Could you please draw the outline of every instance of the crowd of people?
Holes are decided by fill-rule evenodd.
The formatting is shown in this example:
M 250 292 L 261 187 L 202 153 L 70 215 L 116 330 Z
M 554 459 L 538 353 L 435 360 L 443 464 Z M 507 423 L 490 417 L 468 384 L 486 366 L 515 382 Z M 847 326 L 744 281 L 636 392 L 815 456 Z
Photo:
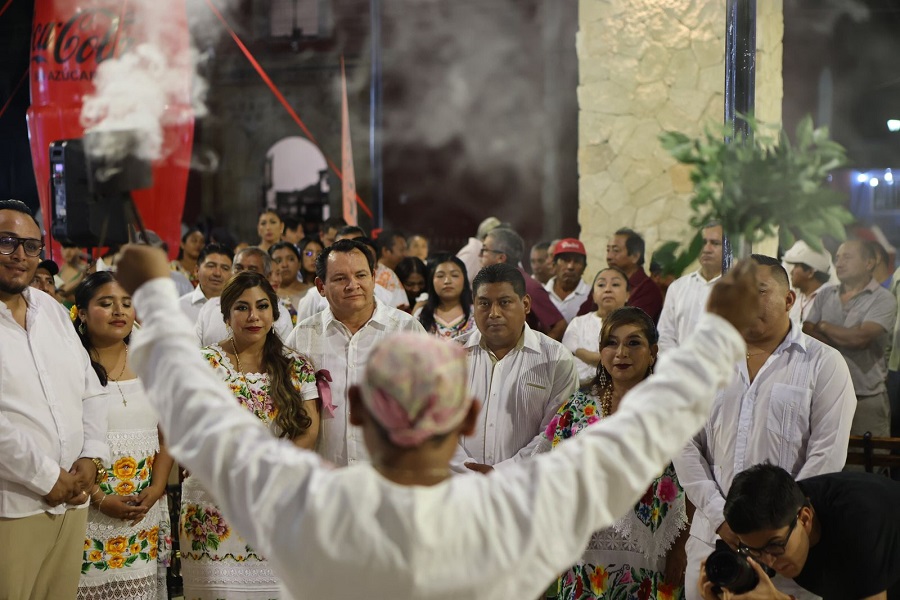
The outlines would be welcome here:
M 708 579 L 703 563 L 720 539 L 743 554 L 760 577 L 753 598 L 900 598 L 900 524 L 885 506 L 900 499 L 900 485 L 881 475 L 842 472 L 852 434 L 893 435 L 890 408 L 900 382 L 896 288 L 885 258 L 870 241 L 848 240 L 832 255 L 799 243 L 780 258 L 759 255 L 722 276 L 722 226 L 706 225 L 698 269 L 665 286 L 649 273 L 644 238 L 629 228 L 616 229 L 606 245 L 606 263 L 590 278 L 585 244 L 572 236 L 530 247 L 511 225 L 489 216 L 461 249 L 434 248 L 426 237 L 386 229 L 376 235 L 337 219 L 305 226 L 268 210 L 259 215 L 257 244 L 232 246 L 195 229 L 186 230 L 176 259 L 168 264 L 161 251 L 127 245 L 94 262 L 79 248 L 64 248 L 62 268 L 45 257 L 42 230 L 24 203 L 0 202 L 0 542 L 0 598 L 164 598 L 175 542 L 186 598 L 705 598 L 733 598 Z M 165 489 L 176 460 L 181 488 L 180 519 L 170 524 Z M 851 537 L 840 511 L 867 521 Z

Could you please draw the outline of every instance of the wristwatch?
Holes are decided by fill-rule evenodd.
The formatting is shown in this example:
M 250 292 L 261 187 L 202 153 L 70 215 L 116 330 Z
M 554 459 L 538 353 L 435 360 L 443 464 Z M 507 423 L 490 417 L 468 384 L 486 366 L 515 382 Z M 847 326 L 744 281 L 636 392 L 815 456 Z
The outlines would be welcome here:
M 101 459 L 94 457 L 90 459 L 96 467 L 96 471 L 95 484 L 98 485 L 108 479 L 107 471 Z

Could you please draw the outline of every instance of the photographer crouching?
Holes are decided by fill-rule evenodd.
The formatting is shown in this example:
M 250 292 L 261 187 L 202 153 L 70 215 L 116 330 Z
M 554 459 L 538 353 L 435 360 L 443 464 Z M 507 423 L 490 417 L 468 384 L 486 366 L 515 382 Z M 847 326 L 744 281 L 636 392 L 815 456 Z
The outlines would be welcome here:
M 736 552 L 720 546 L 703 564 L 699 581 L 701 595 L 706 600 L 786 600 L 791 597 L 774 588 L 764 566 L 826 600 L 900 600 L 900 517 L 896 510 L 900 503 L 900 484 L 883 476 L 865 473 L 832 473 L 795 482 L 784 469 L 768 464 L 759 464 L 741 473 L 735 478 L 726 500 L 723 515 L 740 541 Z

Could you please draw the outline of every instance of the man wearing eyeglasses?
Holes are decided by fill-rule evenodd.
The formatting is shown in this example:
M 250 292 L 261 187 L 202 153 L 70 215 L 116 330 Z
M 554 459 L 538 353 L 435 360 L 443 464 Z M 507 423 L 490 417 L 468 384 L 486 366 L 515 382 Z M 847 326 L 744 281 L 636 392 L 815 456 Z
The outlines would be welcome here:
M 880 475 L 853 472 L 828 474 L 795 481 L 787 471 L 770 464 L 759 464 L 736 476 L 727 497 L 724 510 L 726 521 L 737 536 L 739 551 L 753 560 L 759 583 L 754 590 L 732 598 L 786 600 L 789 596 L 778 591 L 760 565 L 765 565 L 810 592 L 829 600 L 900 600 L 900 520 L 895 509 L 900 505 L 900 484 Z M 723 598 L 712 591 L 712 586 L 702 569 L 698 583 L 704 600 Z
M 718 537 L 735 547 L 738 539 L 725 520 L 723 512 L 726 496 L 736 475 L 754 464 L 770 461 L 784 468 L 799 479 L 841 470 L 845 463 L 851 425 L 856 402 L 848 367 L 838 351 L 805 334 L 791 322 L 790 313 L 795 298 L 786 272 L 776 258 L 753 254 L 756 269 L 759 315 L 752 327 L 743 333 L 748 348 L 745 358 L 737 363 L 730 383 L 717 395 L 707 424 L 673 461 L 681 484 L 688 498 L 696 507 L 685 548 L 687 555 L 686 581 L 697 581 L 701 563 L 713 550 Z M 813 597 L 790 581 L 777 577 L 774 584 L 783 592 L 802 598 Z M 684 597 L 693 600 L 699 597 L 696 586 L 687 585 Z
M 0 598 L 75 598 L 80 570 L 87 517 L 88 489 L 98 481 L 98 466 L 108 462 L 106 438 L 107 418 L 103 390 L 64 308 L 53 298 L 30 287 L 38 267 L 44 245 L 39 227 L 26 204 L 15 200 L 1 200 L 0 205 Z

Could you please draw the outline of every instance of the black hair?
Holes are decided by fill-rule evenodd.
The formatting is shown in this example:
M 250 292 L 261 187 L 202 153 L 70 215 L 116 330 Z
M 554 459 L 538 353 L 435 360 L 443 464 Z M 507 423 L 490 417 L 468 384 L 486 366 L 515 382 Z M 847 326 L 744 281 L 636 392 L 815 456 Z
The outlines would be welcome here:
M 434 286 L 434 277 L 440 265 L 446 263 L 453 263 L 462 271 L 463 287 L 459 300 L 464 313 L 464 321 L 468 321 L 472 310 L 473 298 L 466 267 L 464 262 L 454 254 L 442 253 L 434 256 L 430 263 L 426 280 L 426 289 L 428 293 L 428 299 L 419 316 L 419 320 L 425 330 L 430 332 L 435 323 L 434 312 L 440 303 L 440 299 Z
M 483 268 L 479 272 L 475 277 L 473 283 L 473 294 L 477 295 L 479 287 L 484 284 L 507 283 L 511 284 L 516 294 L 521 298 L 525 297 L 526 291 L 525 280 L 520 271 L 510 263 L 497 263 Z
M 76 308 L 87 311 L 89 303 L 96 295 L 100 287 L 117 281 L 114 274 L 108 271 L 97 271 L 86 276 L 78 285 L 74 291 L 74 304 Z M 85 324 L 76 313 L 73 323 L 76 332 L 82 344 L 87 351 L 93 368 L 103 386 L 108 385 L 109 377 L 103 365 L 93 359 L 91 352 L 94 347 Z M 124 338 L 126 345 L 130 342 L 130 334 Z
M 301 260 L 301 255 L 299 251 L 293 243 L 281 241 L 274 244 L 269 247 L 268 252 L 269 256 L 274 259 L 274 252 L 283 249 L 287 249 L 293 253 L 300 262 Z
M 33 211 L 22 201 L 14 199 L 8 199 L 6 200 L 0 200 L 0 210 L 11 210 L 25 214 L 32 218 L 32 221 L 37 225 L 39 229 L 41 228 L 40 224 L 35 217 Z
M 295 439 L 304 433 L 312 424 L 312 420 L 305 411 L 301 394 L 292 382 L 294 369 L 293 359 L 285 353 L 285 346 L 273 327 L 267 332 L 262 352 L 262 363 L 260 367 L 269 377 L 269 395 L 278 413 L 273 420 L 279 431 L 279 437 Z M 231 309 L 244 291 L 259 287 L 266 295 L 272 309 L 274 324 L 280 316 L 278 296 L 264 275 L 250 271 L 243 271 L 231 278 L 225 286 L 221 295 L 221 310 L 224 320 L 229 317 Z
M 820 284 L 824 284 L 830 282 L 830 275 L 827 273 L 819 271 L 815 271 L 813 274 L 814 279 L 820 283 Z
M 378 257 L 380 258 L 383 250 L 387 249 L 392 251 L 395 239 L 400 238 L 405 241 L 406 238 L 404 234 L 399 231 L 393 230 L 382 230 L 378 235 L 377 239 L 375 240 L 377 245 Z
M 596 284 L 597 280 L 601 274 L 607 271 L 614 271 L 618 274 L 625 280 L 626 286 L 626 291 L 630 292 L 632 290 L 632 286 L 630 282 L 628 277 L 623 270 L 617 267 L 613 266 L 609 266 L 601 269 L 596 273 L 592 281 L 592 287 Z
M 514 266 L 521 262 L 524 252 L 525 245 L 524 241 L 520 235 L 512 229 L 500 226 L 490 231 L 485 238 L 490 237 L 494 242 L 496 247 L 492 250 L 508 255 L 506 262 Z
M 751 254 L 751 259 L 759 265 L 766 266 L 770 268 L 773 278 L 777 280 L 780 284 L 789 289 L 790 287 L 790 281 L 788 275 L 781 262 L 777 259 L 769 256 L 758 254 Z
M 316 276 L 315 271 L 305 271 L 303 267 L 303 253 L 305 252 L 308 245 L 314 243 L 324 250 L 324 244 L 319 237 L 308 236 L 301 239 L 296 245 L 301 254 L 301 261 L 300 272 L 304 283 L 311 284 L 313 283 Z
M 327 281 L 327 268 L 328 258 L 333 252 L 344 253 L 348 253 L 357 250 L 363 254 L 367 260 L 371 272 L 374 274 L 375 268 L 375 262 L 373 254 L 368 250 L 366 245 L 354 239 L 343 239 L 338 241 L 323 250 L 316 260 L 316 277 L 325 282 Z
M 545 241 L 541 241 L 533 245 L 531 249 L 533 252 L 534 250 L 541 251 L 549 251 L 550 247 L 550 242 Z
M 377 260 L 378 252 L 376 242 L 367 236 L 360 236 L 362 237 L 352 238 L 356 241 L 366 246 L 369 252 L 375 261 L 377 268 Z
M 729 526 L 735 533 L 746 534 L 764 530 L 779 529 L 790 525 L 800 509 L 808 502 L 805 495 L 793 477 L 783 469 L 767 462 L 750 467 L 737 475 L 733 480 L 726 498 L 724 509 L 724 517 Z
M 319 230 L 324 233 L 332 229 L 339 230 L 347 225 L 346 221 L 341 217 L 331 217 L 323 222 Z
M 286 216 L 282 218 L 286 231 L 287 230 L 294 230 L 303 225 L 303 222 L 299 218 L 292 216 Z
M 191 227 L 181 238 L 181 244 L 184 244 L 189 236 L 196 232 L 203 233 L 200 229 L 196 227 Z M 179 246 L 178 252 L 176 260 L 182 260 L 184 256 L 183 247 Z M 205 240 L 205 234 L 204 237 Z
M 610 338 L 613 330 L 624 325 L 637 325 L 644 334 L 650 346 L 658 343 L 659 335 L 656 325 L 651 317 L 644 311 L 637 307 L 626 306 L 615 310 L 603 320 L 599 342 L 598 349 L 602 349 Z M 598 396 L 602 395 L 604 387 L 600 383 L 605 380 L 607 388 L 613 385 L 612 377 L 600 361 L 597 366 L 597 371 L 594 379 L 591 383 L 592 393 Z M 645 377 L 650 375 L 649 368 Z
M 630 228 L 620 228 L 613 234 L 619 236 L 619 235 L 626 237 L 625 244 L 627 254 L 632 255 L 637 254 L 638 256 L 637 265 L 642 267 L 644 262 L 645 254 L 645 242 L 642 236 Z
M 428 269 L 424 262 L 417 257 L 404 257 L 398 264 L 394 271 L 403 286 L 407 296 L 410 309 L 415 306 L 415 299 L 418 294 L 412 294 L 405 290 L 405 285 L 409 276 L 416 273 L 422 276 L 423 280 L 427 280 L 428 273 Z
M 360 227 L 351 225 L 346 225 L 337 230 L 337 237 L 344 237 L 350 235 L 354 235 L 362 237 L 367 237 L 365 230 Z
M 234 253 L 230 248 L 222 244 L 214 243 L 208 243 L 202 249 L 198 257 L 198 264 L 201 264 L 210 254 L 220 254 L 226 256 L 233 262 L 234 258 Z

